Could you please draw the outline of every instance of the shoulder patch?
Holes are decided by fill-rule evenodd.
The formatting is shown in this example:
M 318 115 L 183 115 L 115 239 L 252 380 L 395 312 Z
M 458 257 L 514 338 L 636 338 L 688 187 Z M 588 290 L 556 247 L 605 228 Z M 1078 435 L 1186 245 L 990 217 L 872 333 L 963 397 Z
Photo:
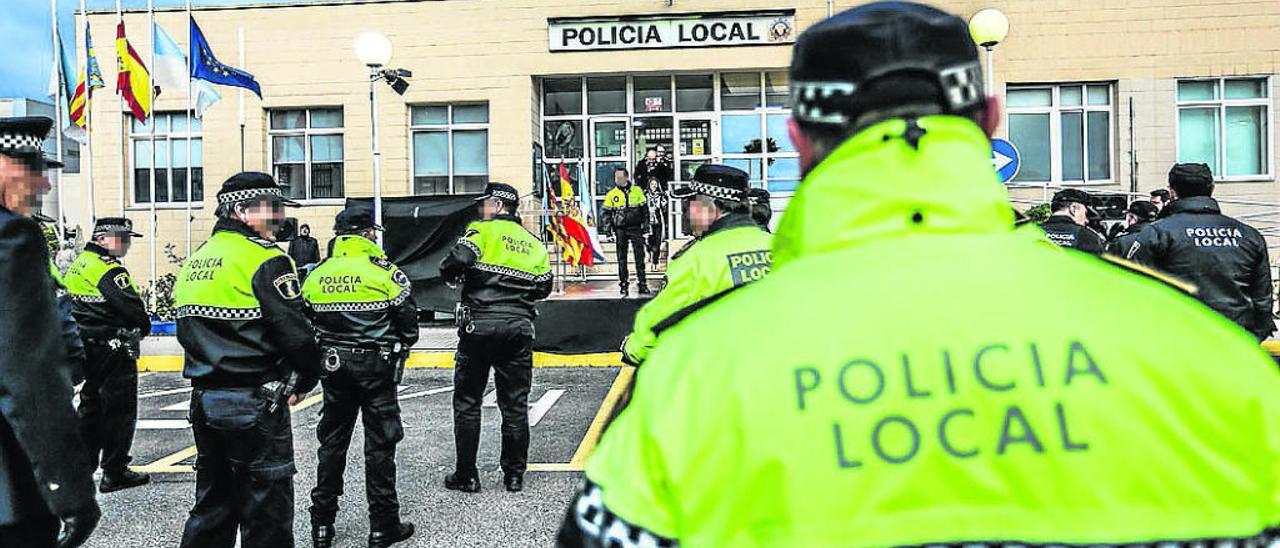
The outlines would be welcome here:
M 397 269 L 392 276 L 393 281 L 398 285 L 404 288 L 411 288 L 411 283 L 409 279 L 405 273 L 401 270 Z
M 291 272 L 283 275 L 273 280 L 273 285 L 282 298 L 286 300 L 292 300 L 301 296 L 298 278 L 296 274 Z
M 120 273 L 113 278 L 113 282 L 118 288 L 122 290 L 126 290 L 130 288 L 131 284 L 129 276 L 127 273 Z
M 385 270 L 391 270 L 394 266 L 389 260 L 380 257 L 370 256 L 370 261 L 375 265 Z

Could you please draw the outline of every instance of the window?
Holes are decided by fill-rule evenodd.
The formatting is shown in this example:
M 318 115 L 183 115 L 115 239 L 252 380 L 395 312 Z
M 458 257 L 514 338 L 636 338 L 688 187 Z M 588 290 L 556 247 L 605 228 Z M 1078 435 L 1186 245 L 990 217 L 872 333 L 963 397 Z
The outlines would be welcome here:
M 287 196 L 296 200 L 344 198 L 344 158 L 343 111 L 339 108 L 314 109 L 278 110 L 269 111 L 270 123 L 269 133 L 273 173 Z
M 1007 97 L 1009 139 L 1018 149 L 1021 159 L 1021 166 L 1014 182 L 1097 184 L 1112 182 L 1113 109 L 1110 84 L 1104 83 L 1041 86 L 1010 86 Z
M 132 123 L 131 127 L 133 198 L 135 204 L 151 203 L 153 196 L 156 203 L 187 203 L 188 182 L 187 175 L 190 166 L 190 188 L 193 202 L 203 201 L 203 185 L 201 121 L 194 117 L 190 119 L 190 127 L 185 113 L 157 113 L 144 124 L 131 117 Z M 155 180 L 151 182 L 153 160 Z M 152 123 L 156 132 L 152 136 Z
M 489 179 L 488 123 L 489 113 L 487 102 L 479 104 L 431 105 L 414 106 L 411 110 L 413 181 L 414 194 L 425 195 L 481 193 Z
M 1186 80 L 1177 82 L 1178 136 L 1178 162 L 1206 162 L 1217 179 L 1254 178 L 1270 175 L 1270 115 L 1269 80 L 1265 78 L 1228 78 L 1205 80 Z
M 793 192 L 798 186 L 801 178 L 798 155 L 788 135 L 787 125 L 790 114 L 785 108 L 787 100 L 786 86 L 788 82 L 785 72 L 752 72 L 748 73 L 726 73 L 721 75 L 720 94 L 722 113 L 720 117 L 721 146 L 725 164 L 744 170 L 749 174 L 752 186 L 766 188 L 771 192 Z

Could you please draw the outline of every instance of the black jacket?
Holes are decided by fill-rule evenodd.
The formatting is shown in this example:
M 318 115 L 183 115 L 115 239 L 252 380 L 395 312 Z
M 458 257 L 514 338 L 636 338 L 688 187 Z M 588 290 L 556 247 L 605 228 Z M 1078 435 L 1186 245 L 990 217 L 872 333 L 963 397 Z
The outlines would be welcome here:
M 299 235 L 289 243 L 287 253 L 299 267 L 320 262 L 320 256 L 318 242 L 314 237 Z
M 1039 225 L 1054 243 L 1062 247 L 1074 249 L 1096 255 L 1103 253 L 1105 244 L 1103 237 L 1093 230 L 1075 223 L 1070 217 L 1063 215 L 1054 215 Z
M 1113 255 L 1131 260 L 1130 251 L 1133 247 L 1133 243 L 1137 241 L 1140 236 L 1138 235 L 1150 228 L 1151 222 L 1138 222 L 1125 229 L 1107 244 L 1107 252 Z
M 1251 226 L 1222 214 L 1218 203 L 1212 197 L 1200 196 L 1172 201 L 1161 213 L 1161 218 L 1139 234 L 1136 242 L 1137 248 L 1126 252 L 1128 258 L 1195 285 L 1198 289 L 1197 298 L 1252 333 L 1260 340 L 1270 335 L 1276 328 L 1271 314 L 1273 301 L 1268 250 L 1264 237 Z
M 289 372 L 299 373 L 298 392 L 303 393 L 315 387 L 322 369 L 321 354 L 316 341 L 316 334 L 299 291 L 291 298 L 285 298 L 273 283 L 277 280 L 297 275 L 291 260 L 282 253 L 263 262 L 253 274 L 250 290 L 260 304 L 261 316 L 249 319 L 213 318 L 194 314 L 185 316 L 180 308 L 177 324 L 177 336 L 185 351 L 184 376 L 190 379 L 195 388 L 246 388 L 285 378 Z M 227 231 L 234 232 L 264 247 L 275 247 L 274 243 L 260 239 L 252 229 L 242 222 L 220 219 L 215 226 L 214 232 Z
M 441 262 L 442 277 L 446 280 L 462 280 L 463 285 L 461 302 L 468 307 L 475 318 L 496 317 L 520 317 L 532 319 L 536 316 L 536 303 L 549 295 L 552 289 L 553 277 L 550 272 L 536 276 L 517 268 L 504 268 L 505 265 L 479 265 L 479 257 L 476 244 L 468 238 L 487 237 L 487 233 L 474 235 L 470 229 Z M 522 233 L 528 234 L 521 224 L 518 217 L 503 215 L 482 223 L 497 223 L 494 233 L 510 232 L 517 237 Z M 486 257 L 487 261 L 502 259 Z
M 140 297 L 131 285 L 119 286 L 115 281 L 121 274 L 128 276 L 127 269 L 115 258 L 110 256 L 107 250 L 93 243 L 88 243 L 83 252 L 98 254 L 103 261 L 112 266 L 96 283 L 96 287 L 101 293 L 104 300 L 100 302 L 73 299 L 73 311 L 83 339 L 88 340 L 100 340 L 115 337 L 120 330 L 136 329 L 144 336 L 150 333 L 151 327 L 150 318 Z
M 662 191 L 667 191 L 669 183 L 673 178 L 674 169 L 671 162 L 663 158 L 658 158 L 651 162 L 646 158 L 639 161 L 635 167 L 633 181 L 645 189 L 649 188 L 649 179 L 653 178 L 658 180 Z
M 67 358 L 49 270 L 49 256 L 45 240 L 37 223 L 0 207 L 0 349 L 0 448 L 0 526 L 50 515 L 66 516 L 95 505 L 95 487 L 92 480 L 93 471 L 78 433 L 78 420 L 72 404 L 72 388 L 65 362 Z

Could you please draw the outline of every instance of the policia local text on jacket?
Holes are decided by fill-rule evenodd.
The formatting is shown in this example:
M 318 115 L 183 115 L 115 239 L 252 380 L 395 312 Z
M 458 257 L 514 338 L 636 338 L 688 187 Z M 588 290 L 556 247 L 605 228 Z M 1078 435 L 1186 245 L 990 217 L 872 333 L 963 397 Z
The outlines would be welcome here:
M 242 221 L 222 218 L 215 225 L 213 235 L 184 262 L 174 289 L 178 309 L 177 336 L 185 351 L 184 376 L 193 382 L 190 415 L 197 448 L 196 499 L 183 535 L 182 547 L 230 547 L 239 528 L 243 547 L 293 546 L 293 486 L 294 464 L 290 414 L 281 385 L 294 372 L 299 378 L 292 393 L 304 394 L 316 385 L 322 367 L 313 327 L 307 318 L 293 262 L 275 243 L 261 239 Z M 230 193 L 259 191 L 269 176 L 256 175 L 238 191 L 228 191 L 242 174 L 230 179 L 219 196 Z
M 358 414 L 364 425 L 365 484 L 371 534 L 399 539 L 401 526 L 396 483 L 396 446 L 404 436 L 397 396 L 398 370 L 418 336 L 417 309 L 411 297 L 411 286 L 407 277 L 374 242 L 356 233 L 339 234 L 331 257 L 320 263 L 307 278 L 302 292 L 311 310 L 325 356 L 324 403 L 316 433 L 320 441 L 316 487 L 311 491 L 313 538 L 327 540 L 330 546 L 334 537 L 333 527 L 341 494 L 348 449 Z M 374 229 L 372 214 L 348 210 L 338 216 L 339 231 Z
M 1126 253 L 1129 259 L 1169 274 L 1196 286 L 1198 299 L 1253 334 L 1260 341 L 1276 330 L 1272 314 L 1273 299 L 1268 251 L 1265 239 L 1251 226 L 1222 214 L 1217 201 L 1207 195 L 1175 199 L 1161 212 L 1161 217 L 1137 237 L 1136 242 Z
M 665 333 L 638 376 L 633 401 L 606 433 L 586 469 L 587 483 L 561 532 L 562 544 L 625 546 L 678 541 L 687 546 L 883 546 L 988 542 L 1094 544 L 1253 538 L 1279 524 L 1275 439 L 1280 435 L 1280 373 L 1247 334 L 1173 289 L 1082 255 L 1061 252 L 1014 231 L 1009 201 L 990 168 L 989 141 L 968 119 L 923 117 L 919 150 L 907 145 L 903 120 L 888 120 L 856 134 L 817 166 L 798 189 L 775 235 L 773 272 L 692 315 Z M 1149 311 L 1141 323 L 1097 313 L 1112 309 Z M 1015 314 L 1029 302 L 1053 303 L 1053 315 Z
M 151 332 L 150 319 L 133 281 L 123 265 L 104 248 L 90 242 L 68 269 L 63 279 L 73 303 L 73 309 L 85 348 L 85 384 L 81 391 L 79 409 L 81 434 L 89 450 L 91 463 L 97 467 L 100 452 L 103 474 L 102 491 L 107 492 L 147 481 L 146 477 L 130 472 L 127 467 L 137 419 L 138 347 L 140 339 Z M 98 228 L 110 227 L 101 223 L 108 219 L 100 219 Z M 128 230 L 122 223 L 114 226 Z
M 456 453 L 455 473 L 445 480 L 448 487 L 467 491 L 479 491 L 476 458 L 480 437 L 480 408 L 490 369 L 493 369 L 498 405 L 502 415 L 501 466 L 510 490 L 513 479 L 521 483 L 526 469 L 529 439 L 528 398 L 532 380 L 533 319 L 536 315 L 535 304 L 550 295 L 553 279 L 545 246 L 522 226 L 515 215 L 499 214 L 491 220 L 473 222 L 440 265 L 445 280 L 463 280 L 461 302 L 465 310 L 459 317 L 459 345 L 455 360 L 454 420 Z

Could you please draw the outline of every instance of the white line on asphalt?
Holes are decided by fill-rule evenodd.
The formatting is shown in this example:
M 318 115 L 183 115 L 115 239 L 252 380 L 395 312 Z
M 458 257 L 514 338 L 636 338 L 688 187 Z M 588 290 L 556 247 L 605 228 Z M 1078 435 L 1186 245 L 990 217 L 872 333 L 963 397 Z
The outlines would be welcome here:
M 184 400 L 177 403 L 161 408 L 162 411 L 185 411 L 189 410 L 190 404 L 190 400 Z
M 399 401 L 403 401 L 416 398 L 452 391 L 453 387 L 451 386 L 433 389 L 401 395 L 398 397 Z
M 186 419 L 143 419 L 137 421 L 136 430 L 176 430 L 187 429 L 191 426 Z
M 550 409 L 566 391 L 558 388 L 547 391 L 530 409 L 530 427 L 536 426 Z
M 496 390 L 490 391 L 483 397 L 482 402 L 482 407 L 494 408 L 497 407 L 496 396 Z
M 192 387 L 186 387 L 184 388 L 180 388 L 146 393 L 138 395 L 138 399 L 144 399 L 163 396 L 184 393 L 192 392 Z

